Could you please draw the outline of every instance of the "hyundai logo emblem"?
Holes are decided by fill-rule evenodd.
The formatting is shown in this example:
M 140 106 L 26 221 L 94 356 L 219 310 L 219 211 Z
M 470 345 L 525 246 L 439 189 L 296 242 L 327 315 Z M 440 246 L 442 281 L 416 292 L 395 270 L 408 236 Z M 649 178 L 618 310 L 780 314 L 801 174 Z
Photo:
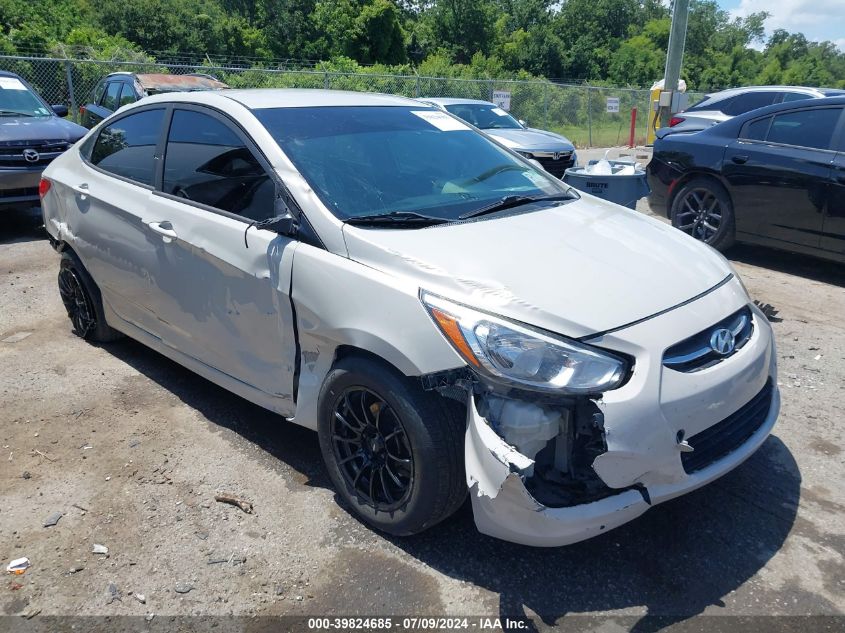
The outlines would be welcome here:
M 28 148 L 23 150 L 23 157 L 27 162 L 34 163 L 38 161 L 40 157 L 39 153 L 37 151 Z
M 714 331 L 710 339 L 710 346 L 713 351 L 722 356 L 725 356 L 733 352 L 735 348 L 735 339 L 734 335 L 730 330 L 722 328 Z

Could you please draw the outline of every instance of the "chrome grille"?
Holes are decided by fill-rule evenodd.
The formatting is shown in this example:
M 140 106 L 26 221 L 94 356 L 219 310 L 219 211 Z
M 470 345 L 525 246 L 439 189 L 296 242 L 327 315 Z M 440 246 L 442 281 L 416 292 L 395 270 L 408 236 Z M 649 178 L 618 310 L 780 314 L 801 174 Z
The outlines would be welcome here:
M 23 168 L 31 168 L 44 167 L 66 150 L 70 145 L 67 141 L 59 140 L 44 140 L 42 141 L 9 141 L 0 143 L 0 167 Z M 38 153 L 38 159 L 34 161 L 27 160 L 24 154 L 25 150 L 33 150 Z
M 683 372 L 692 372 L 709 367 L 733 355 L 747 343 L 753 332 L 753 320 L 750 308 L 746 306 L 728 317 L 708 328 L 682 341 L 671 347 L 664 353 L 663 364 L 667 368 Z M 718 353 L 711 344 L 712 333 L 723 329 L 729 330 L 732 334 L 734 342 L 733 349 L 728 353 Z
M 543 152 L 533 152 L 530 157 L 538 161 L 546 171 L 558 178 L 562 178 L 566 169 L 571 168 L 574 164 L 573 152 L 562 152 L 558 153 L 558 159 L 555 159 L 553 153 Z

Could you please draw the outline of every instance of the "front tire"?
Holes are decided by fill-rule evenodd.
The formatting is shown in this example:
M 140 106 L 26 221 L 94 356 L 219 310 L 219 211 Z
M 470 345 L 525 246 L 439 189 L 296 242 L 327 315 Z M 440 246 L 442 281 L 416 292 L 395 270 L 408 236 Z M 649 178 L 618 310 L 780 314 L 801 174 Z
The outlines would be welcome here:
M 670 213 L 673 226 L 721 251 L 729 248 L 735 242 L 735 222 L 732 202 L 728 193 L 721 184 L 710 178 L 694 178 L 683 186 L 673 198 Z
M 327 376 L 320 393 L 318 432 L 324 462 L 339 497 L 360 519 L 379 530 L 400 536 L 418 533 L 445 519 L 460 507 L 467 494 L 464 471 L 463 450 L 464 421 L 458 404 L 424 391 L 416 383 L 385 364 L 369 358 L 349 357 L 339 361 Z
M 61 298 L 76 335 L 93 342 L 111 342 L 124 337 L 121 333 L 108 326 L 105 319 L 100 292 L 97 286 L 75 254 L 69 251 L 61 252 L 60 270 L 58 276 L 58 284 Z

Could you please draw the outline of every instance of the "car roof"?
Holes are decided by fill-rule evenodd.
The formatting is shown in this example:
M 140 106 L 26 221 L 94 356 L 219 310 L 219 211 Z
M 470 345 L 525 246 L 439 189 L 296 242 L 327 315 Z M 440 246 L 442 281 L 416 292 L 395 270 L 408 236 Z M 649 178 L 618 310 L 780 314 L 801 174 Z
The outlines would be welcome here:
M 208 90 L 228 88 L 228 85 L 210 75 L 197 73 L 181 74 L 157 73 L 135 73 L 124 71 L 117 71 L 110 74 L 106 77 L 127 77 L 134 78 L 146 91 L 179 91 Z
M 297 107 L 346 106 L 401 106 L 422 108 L 426 106 L 412 99 L 393 95 L 348 91 L 317 89 L 284 89 L 261 88 L 257 89 L 232 89 L 224 91 L 161 94 L 146 98 L 136 103 L 143 104 L 166 101 L 222 105 L 225 99 L 235 101 L 250 109 Z
M 720 91 L 707 94 L 706 98 L 717 99 L 727 98 L 731 96 L 753 92 L 762 92 L 773 91 L 803 93 L 814 93 L 819 94 L 832 89 L 824 88 L 797 86 L 773 85 L 767 85 L 765 86 L 751 86 L 731 88 Z
M 495 106 L 495 104 L 488 101 L 471 99 L 457 98 L 438 98 L 420 97 L 418 100 L 442 105 L 471 104 Z
M 10 71 L 0 70 L 0 76 L 5 77 L 13 77 L 17 78 L 22 79 L 19 75 Z

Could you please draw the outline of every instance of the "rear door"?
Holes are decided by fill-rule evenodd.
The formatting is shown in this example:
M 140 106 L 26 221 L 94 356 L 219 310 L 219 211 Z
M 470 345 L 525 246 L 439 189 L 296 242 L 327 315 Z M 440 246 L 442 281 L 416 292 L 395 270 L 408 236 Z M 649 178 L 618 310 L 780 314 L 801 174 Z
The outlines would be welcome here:
M 839 150 L 835 156 L 831 172 L 830 194 L 823 225 L 823 233 L 820 243 L 821 248 L 835 253 L 845 260 L 845 115 L 839 125 L 835 147 Z
M 842 112 L 842 107 L 818 107 L 785 112 L 747 122 L 740 131 L 739 138 L 727 147 L 722 173 L 727 180 L 734 205 L 737 232 L 741 238 L 750 239 L 760 236 L 806 246 L 818 247 L 822 230 L 824 208 L 827 204 L 830 176 L 835 153 L 831 147 L 833 134 Z
M 277 178 L 256 146 L 240 127 L 220 113 L 200 107 L 176 104 L 169 123 L 159 190 L 155 194 L 147 225 L 159 234 L 151 238 L 155 241 L 157 277 L 153 291 L 154 309 L 162 325 L 161 337 L 166 344 L 235 379 L 278 399 L 275 410 L 292 415 L 293 374 L 295 362 L 295 341 L 289 292 L 295 240 L 269 231 L 249 227 L 253 223 L 273 216 L 277 189 Z
M 99 286 L 105 303 L 120 318 L 151 333 L 158 332 L 158 321 L 150 306 L 153 283 L 159 276 L 159 237 L 150 233 L 145 221 L 155 181 L 155 175 L 166 110 L 163 106 L 133 110 L 103 128 L 88 147 L 81 148 L 84 158 L 79 168 L 60 185 L 69 189 L 62 197 L 77 208 L 68 215 L 69 233 L 74 236 L 74 248 Z

